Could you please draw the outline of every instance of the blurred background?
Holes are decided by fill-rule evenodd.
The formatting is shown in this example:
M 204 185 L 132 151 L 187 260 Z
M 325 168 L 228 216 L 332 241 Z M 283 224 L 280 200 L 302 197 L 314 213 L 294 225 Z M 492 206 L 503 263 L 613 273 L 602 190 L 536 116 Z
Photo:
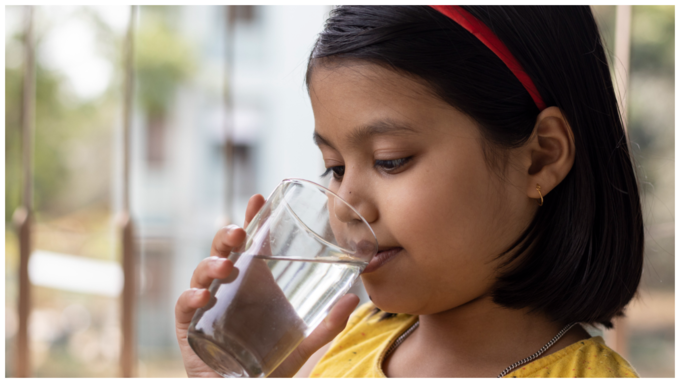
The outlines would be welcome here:
M 266 196 L 283 177 L 298 177 L 319 181 L 324 162 L 312 141 L 313 115 L 303 82 L 307 58 L 331 6 L 194 6 L 188 7 L 130 6 L 6 7 L 5 17 L 5 375 L 47 377 L 186 377 L 174 335 L 174 305 L 199 261 L 208 256 L 212 237 L 220 226 L 232 222 L 242 225 L 247 199 L 256 192 Z M 639 293 L 615 331 L 603 333 L 610 345 L 630 360 L 642 377 L 674 377 L 674 181 L 674 6 L 593 6 L 611 57 L 612 69 L 628 118 L 627 125 L 642 191 L 646 236 L 646 263 Z M 30 261 L 21 263 L 21 238 L 30 239 Z M 32 149 L 26 163 L 22 148 L 26 141 Z M 25 127 L 32 133 L 27 141 L 23 137 Z

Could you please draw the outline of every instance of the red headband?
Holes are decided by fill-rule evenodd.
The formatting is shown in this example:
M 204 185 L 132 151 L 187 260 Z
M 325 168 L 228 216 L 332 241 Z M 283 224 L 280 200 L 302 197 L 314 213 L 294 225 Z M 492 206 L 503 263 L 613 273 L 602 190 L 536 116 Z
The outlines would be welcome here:
M 531 79 L 526 73 L 521 66 L 508 49 L 488 27 L 468 12 L 459 6 L 433 5 L 431 7 L 453 20 L 475 36 L 485 45 L 499 57 L 518 79 L 531 96 L 540 111 L 544 110 L 546 106 L 540 94 Z

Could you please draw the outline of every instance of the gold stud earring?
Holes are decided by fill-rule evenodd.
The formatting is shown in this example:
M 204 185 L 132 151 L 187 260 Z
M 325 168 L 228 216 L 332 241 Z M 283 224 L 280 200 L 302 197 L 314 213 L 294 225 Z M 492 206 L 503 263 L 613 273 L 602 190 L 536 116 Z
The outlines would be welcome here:
M 541 187 L 538 183 L 536 186 L 536 190 L 537 190 L 541 199 L 539 203 L 539 206 L 542 206 L 543 204 L 543 197 L 540 190 L 541 190 Z

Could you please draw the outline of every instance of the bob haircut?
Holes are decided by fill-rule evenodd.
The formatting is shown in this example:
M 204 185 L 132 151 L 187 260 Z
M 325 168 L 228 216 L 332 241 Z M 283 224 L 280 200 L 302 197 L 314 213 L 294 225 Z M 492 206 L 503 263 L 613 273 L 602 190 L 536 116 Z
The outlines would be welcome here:
M 560 107 L 573 132 L 576 153 L 573 167 L 564 180 L 552 190 L 528 227 L 510 248 L 497 256 L 504 259 L 492 293 L 493 301 L 504 307 L 542 312 L 552 320 L 564 323 L 579 322 L 613 328 L 612 318 L 624 315 L 623 310 L 635 294 L 642 275 L 644 239 L 643 224 L 638 184 L 610 76 L 610 70 L 596 22 L 589 6 L 464 6 L 466 10 L 490 28 L 509 49 L 535 84 L 547 105 Z M 310 55 L 306 77 L 308 88 L 314 67 L 342 65 L 350 61 L 370 62 L 422 80 L 442 99 L 476 121 L 486 141 L 484 146 L 488 166 L 506 165 L 503 149 L 521 146 L 532 134 L 539 110 L 521 83 L 495 54 L 475 37 L 452 20 L 428 6 L 342 6 L 333 9 Z

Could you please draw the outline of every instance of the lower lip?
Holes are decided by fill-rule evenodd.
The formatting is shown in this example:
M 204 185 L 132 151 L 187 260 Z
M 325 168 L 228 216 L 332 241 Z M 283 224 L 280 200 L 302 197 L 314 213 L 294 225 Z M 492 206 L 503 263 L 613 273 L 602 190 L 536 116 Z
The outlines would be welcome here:
M 374 256 L 363 271 L 362 274 L 368 273 L 372 272 L 376 270 L 391 259 L 395 257 L 404 248 L 392 248 L 378 253 Z

